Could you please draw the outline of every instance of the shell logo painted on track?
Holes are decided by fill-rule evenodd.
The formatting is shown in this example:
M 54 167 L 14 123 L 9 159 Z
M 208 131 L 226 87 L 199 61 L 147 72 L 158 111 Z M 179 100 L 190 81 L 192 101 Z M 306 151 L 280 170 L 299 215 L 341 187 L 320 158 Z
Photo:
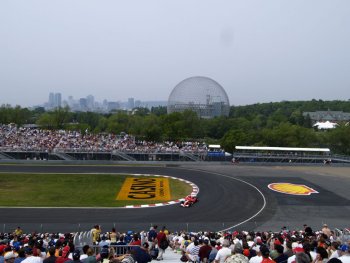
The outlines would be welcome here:
M 281 193 L 293 195 L 303 196 L 310 195 L 313 193 L 318 193 L 317 191 L 305 185 L 288 183 L 272 183 L 268 185 L 268 188 L 274 191 Z

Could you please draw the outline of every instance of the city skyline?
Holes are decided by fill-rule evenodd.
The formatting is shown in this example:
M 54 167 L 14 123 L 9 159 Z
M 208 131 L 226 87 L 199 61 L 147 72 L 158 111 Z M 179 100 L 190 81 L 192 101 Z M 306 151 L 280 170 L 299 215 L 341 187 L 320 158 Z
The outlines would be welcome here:
M 109 0 L 102 2 L 90 0 L 30 1 L 11 0 L 0 2 L 0 84 L 0 104 L 19 105 L 25 107 L 39 104 L 47 100 L 47 94 L 51 91 L 73 95 L 76 99 L 91 93 L 99 102 L 106 98 L 111 101 L 126 101 L 130 96 L 145 101 L 166 101 L 174 87 L 185 79 L 196 76 L 205 76 L 218 82 L 226 91 L 231 105 L 244 105 L 256 103 L 320 99 L 325 100 L 349 100 L 350 76 L 347 71 L 350 67 L 350 34 L 349 30 L 350 20 L 350 2 L 346 0 L 281 1 L 275 0 L 262 1 L 256 0 L 249 1 L 223 0 L 216 1 L 202 0 L 186 1 L 134 0 L 125 2 Z
M 148 108 L 160 106 L 166 106 L 167 101 L 143 101 L 136 99 L 132 97 L 127 99 L 127 101 L 122 101 L 120 100 L 116 101 L 112 101 L 105 99 L 101 101 L 95 100 L 94 96 L 90 94 L 85 96 L 86 97 L 75 98 L 71 95 L 63 96 L 65 95 L 58 92 L 50 92 L 48 95 L 48 100 L 40 104 L 36 105 L 32 105 L 32 108 L 39 107 L 43 107 L 47 110 L 51 110 L 59 107 L 63 107 L 67 106 L 73 111 L 85 111 L 108 112 L 119 109 L 124 110 L 129 110 L 141 107 Z

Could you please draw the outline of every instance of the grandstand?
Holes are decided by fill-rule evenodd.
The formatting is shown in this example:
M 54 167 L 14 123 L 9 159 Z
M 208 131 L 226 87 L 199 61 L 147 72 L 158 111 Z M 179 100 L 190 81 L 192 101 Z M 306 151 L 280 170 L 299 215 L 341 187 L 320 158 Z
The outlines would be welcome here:
M 236 161 L 243 162 L 259 162 L 320 163 L 331 160 L 332 163 L 350 163 L 350 157 L 337 155 L 332 155 L 329 149 L 325 148 L 303 148 L 281 147 L 266 147 L 236 146 L 236 150 L 232 155 L 224 151 L 220 145 L 208 145 L 202 142 L 190 141 L 178 142 L 166 141 L 161 143 L 150 141 L 137 141 L 134 137 L 124 133 L 123 136 L 103 133 L 99 134 L 83 134 L 77 131 L 53 130 L 44 130 L 36 128 L 26 127 L 18 127 L 10 124 L 8 125 L 0 125 L 0 160 L 61 160 L 65 161 L 84 160 L 107 161 L 180 161 L 190 162 L 209 161 L 231 161 L 233 157 Z
M 240 162 L 247 162 L 254 163 L 256 162 L 293 163 L 350 163 L 350 158 L 345 156 L 336 155 L 332 155 L 330 149 L 326 148 L 309 148 L 287 147 L 269 147 L 247 146 L 235 146 L 236 151 L 233 154 L 234 160 Z

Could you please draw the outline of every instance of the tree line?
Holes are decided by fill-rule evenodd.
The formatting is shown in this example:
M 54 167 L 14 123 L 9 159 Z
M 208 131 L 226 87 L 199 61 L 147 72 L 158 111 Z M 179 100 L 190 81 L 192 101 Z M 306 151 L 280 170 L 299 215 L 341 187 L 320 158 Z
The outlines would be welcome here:
M 326 110 L 350 112 L 350 101 L 334 101 L 313 100 L 309 101 L 288 101 L 264 103 L 242 106 L 231 106 L 229 117 L 218 117 L 211 119 L 201 119 L 193 112 L 189 110 L 179 113 L 166 114 L 166 107 L 155 107 L 151 109 L 143 108 L 136 108 L 132 113 L 124 111 L 117 111 L 106 114 L 91 112 L 71 112 L 68 107 L 46 111 L 42 108 L 31 109 L 4 105 L 0 107 L 0 124 L 14 123 L 20 126 L 26 124 L 36 124 L 45 129 L 55 129 L 78 130 L 83 133 L 99 133 L 103 132 L 117 134 L 124 132 L 132 135 L 141 140 L 156 141 L 187 141 L 192 140 L 220 144 L 228 152 L 233 152 L 235 145 L 295 147 L 328 147 L 334 153 L 350 155 L 350 126 L 342 122 L 337 128 L 326 131 L 318 131 L 313 128 L 309 116 L 304 117 L 302 112 Z

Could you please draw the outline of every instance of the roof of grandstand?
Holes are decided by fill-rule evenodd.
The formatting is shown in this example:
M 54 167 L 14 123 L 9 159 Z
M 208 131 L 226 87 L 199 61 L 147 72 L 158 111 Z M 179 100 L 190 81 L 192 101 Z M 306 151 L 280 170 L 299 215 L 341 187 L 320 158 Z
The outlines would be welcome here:
M 261 151 L 259 150 L 268 151 L 298 151 L 303 152 L 301 151 L 308 152 L 330 152 L 330 149 L 328 148 L 307 148 L 289 147 L 268 147 L 262 146 L 264 147 L 258 146 L 236 146 L 235 148 L 238 150 L 256 150 Z

